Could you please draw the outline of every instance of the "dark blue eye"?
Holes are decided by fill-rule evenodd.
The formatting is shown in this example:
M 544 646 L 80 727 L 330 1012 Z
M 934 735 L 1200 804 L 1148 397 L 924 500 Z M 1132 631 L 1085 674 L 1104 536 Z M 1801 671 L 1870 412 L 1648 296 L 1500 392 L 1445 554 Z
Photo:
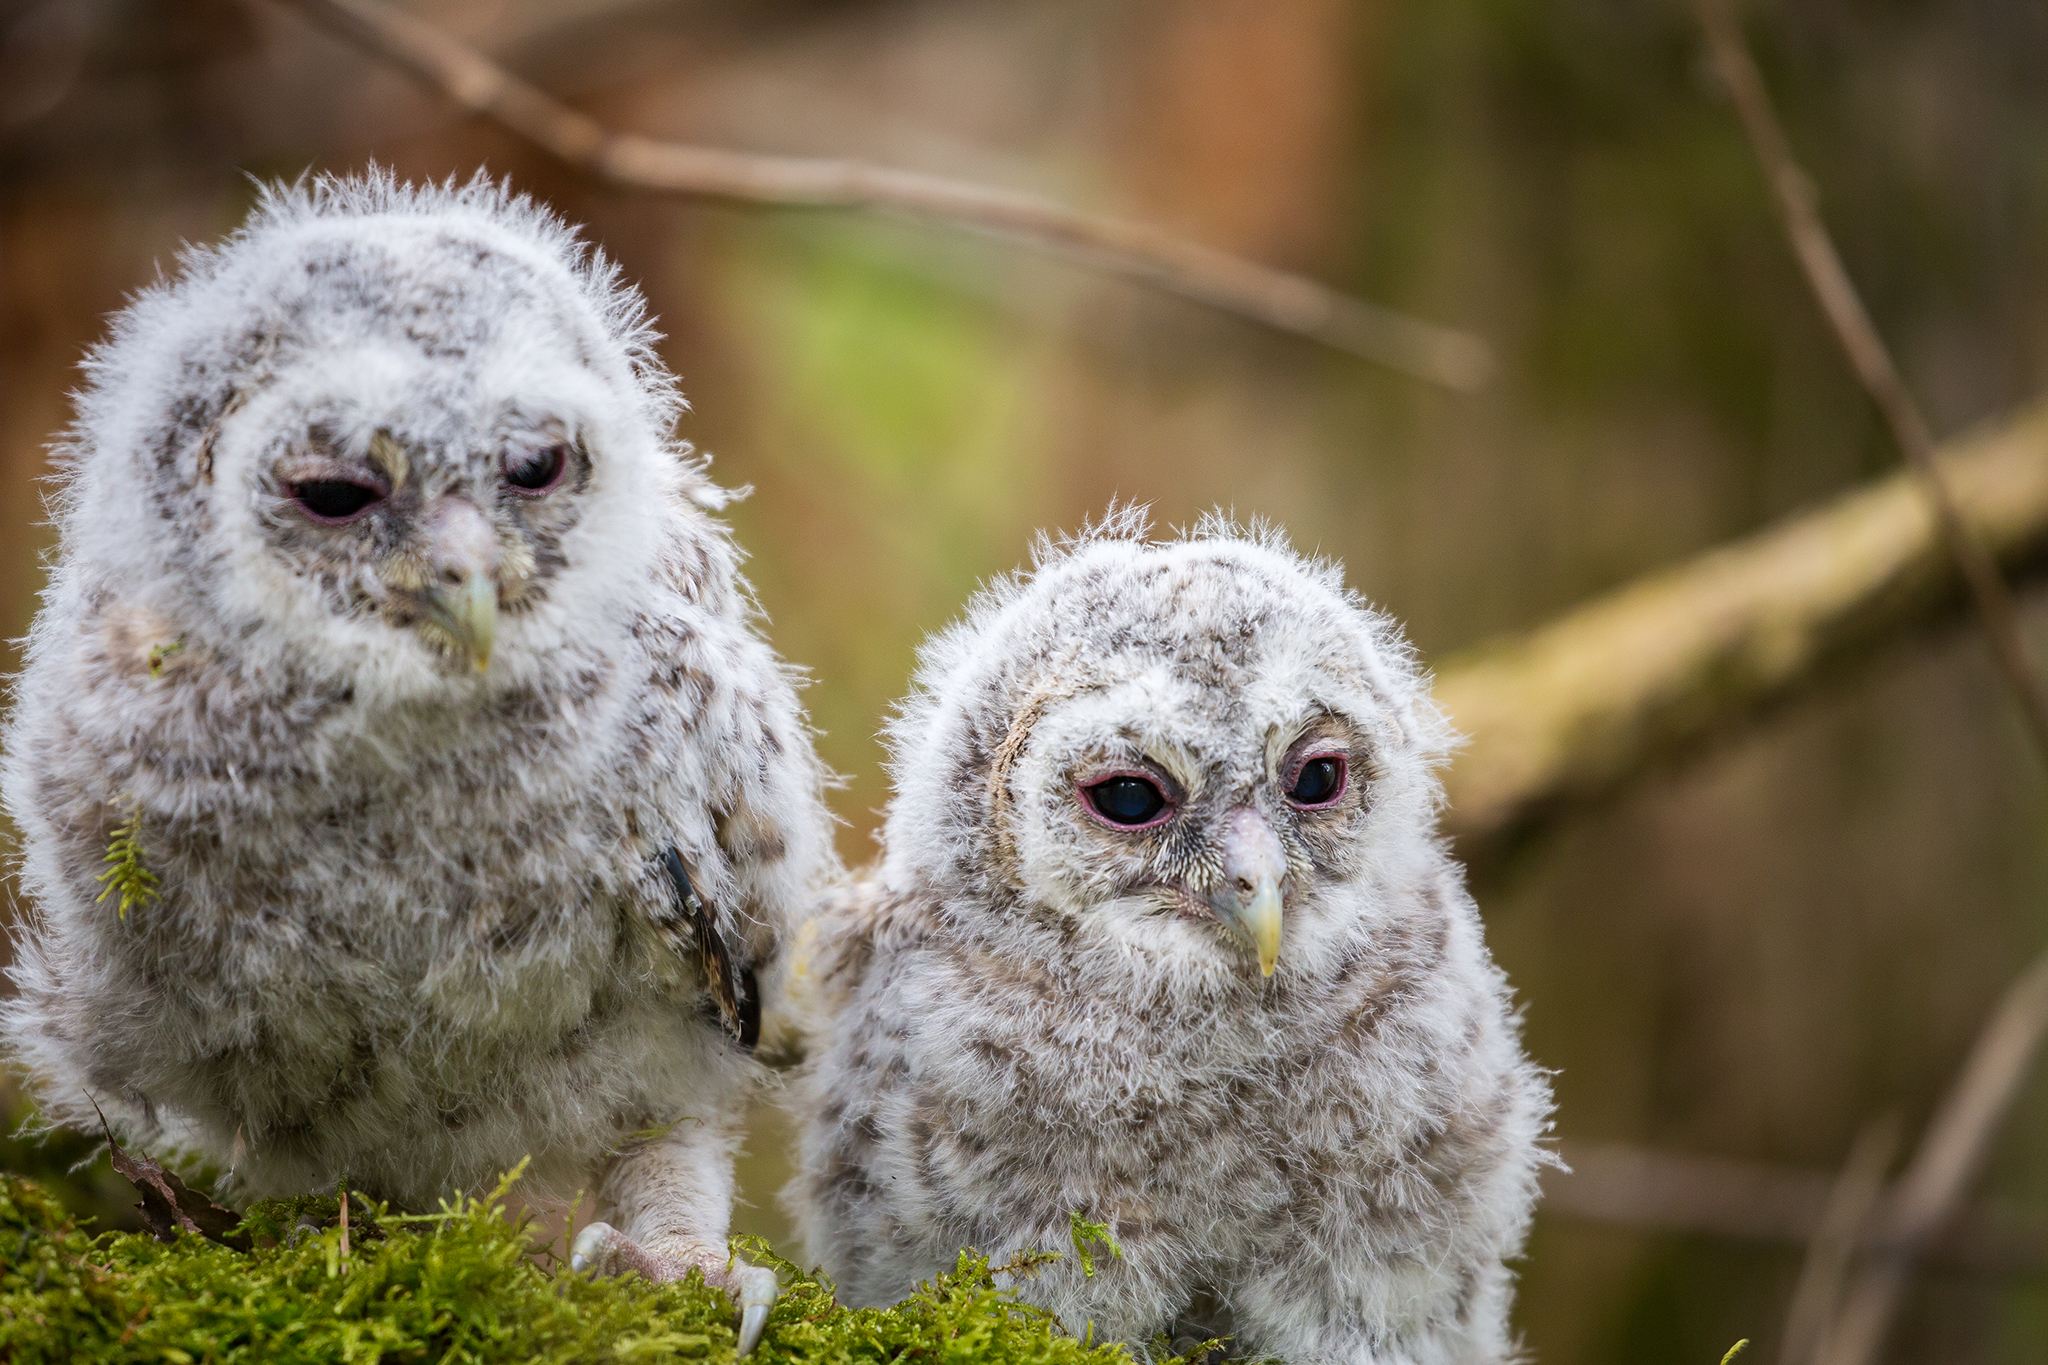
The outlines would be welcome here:
M 1139 827 L 1154 823 L 1168 807 L 1167 799 L 1154 782 L 1133 775 L 1117 775 L 1084 788 L 1087 801 L 1101 817 L 1112 824 L 1127 827 Z
M 336 522 L 348 520 L 385 497 L 382 490 L 349 480 L 320 479 L 299 482 L 290 486 L 290 495 L 314 518 L 321 521 Z
M 1311 759 L 1302 766 L 1287 794 L 1290 801 L 1301 806 L 1326 806 L 1342 795 L 1345 785 L 1347 763 L 1342 755 L 1323 755 Z

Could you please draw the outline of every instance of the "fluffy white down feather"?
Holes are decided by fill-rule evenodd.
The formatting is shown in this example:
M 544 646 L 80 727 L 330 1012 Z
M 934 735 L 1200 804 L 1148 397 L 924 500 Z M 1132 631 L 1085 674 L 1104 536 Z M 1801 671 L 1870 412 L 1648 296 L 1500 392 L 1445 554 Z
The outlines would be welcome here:
M 1126 508 L 1072 542 L 1040 544 L 1035 570 L 997 582 L 923 652 L 915 690 L 890 728 L 895 786 L 878 867 L 834 896 L 805 930 L 790 988 L 808 1017 L 812 1054 L 796 1090 L 803 1165 L 788 1194 L 812 1255 L 854 1303 L 890 1302 L 970 1246 L 995 1254 L 1068 1247 L 1072 1212 L 1110 1225 L 1124 1253 L 1087 1278 L 1073 1257 L 1017 1284 L 1069 1326 L 1143 1347 L 1158 1334 L 1235 1333 L 1238 1351 L 1308 1361 L 1448 1365 L 1509 1357 L 1510 1271 L 1531 1215 L 1550 1103 L 1545 1077 L 1524 1057 L 1506 984 L 1484 948 L 1477 911 L 1435 830 L 1439 764 L 1452 737 L 1396 627 L 1345 591 L 1336 568 L 1295 555 L 1276 534 L 1211 519 L 1182 540 L 1151 541 L 1141 512 Z M 1226 923 L 1237 866 L 1267 845 L 1285 894 L 1275 972 Z M 1168 797 L 1172 812 L 1153 828 L 1121 829 L 1083 808 L 1089 785 L 1120 772 L 1141 775 Z M 1291 797 L 1316 754 L 1348 762 L 1349 784 L 1332 804 L 1305 809 Z
M 411 188 L 378 174 L 268 191 L 245 226 L 130 303 L 90 359 L 54 502 L 61 544 L 4 737 L 5 808 L 20 832 L 27 905 L 0 1030 L 51 1120 L 92 1126 L 94 1099 L 128 1138 L 204 1154 L 247 1196 L 332 1188 L 338 1178 L 406 1206 L 486 1183 L 530 1155 L 529 1195 L 561 1198 L 606 1178 L 605 1198 L 644 1247 L 723 1266 L 736 1118 L 757 1068 L 706 1013 L 708 985 L 655 860 L 679 849 L 735 957 L 769 972 L 791 913 L 834 868 L 822 778 L 791 676 L 762 640 L 714 486 L 669 432 L 682 404 L 635 289 L 551 213 L 486 181 Z M 496 631 L 481 672 L 423 612 L 422 569 L 451 537 L 498 576 Z M 293 472 L 308 461 L 389 493 L 359 520 L 330 527 L 294 504 Z M 160 894 L 120 915 L 98 879 L 112 832 L 133 819 Z M 568 453 L 559 488 L 511 488 L 507 450 L 543 440 Z M 668 1137 L 629 1145 L 629 1134 L 671 1123 Z

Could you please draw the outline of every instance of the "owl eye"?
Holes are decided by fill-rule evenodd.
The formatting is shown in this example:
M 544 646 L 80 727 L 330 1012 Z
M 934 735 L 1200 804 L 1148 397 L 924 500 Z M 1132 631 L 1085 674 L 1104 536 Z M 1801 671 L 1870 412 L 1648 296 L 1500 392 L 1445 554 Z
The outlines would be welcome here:
M 1345 790 L 1348 765 L 1343 755 L 1314 756 L 1302 765 L 1287 793 L 1288 799 L 1297 806 L 1308 808 L 1328 806 L 1337 800 Z
M 290 495 L 314 519 L 325 522 L 341 522 L 350 520 L 385 498 L 384 492 L 377 487 L 349 480 L 320 479 L 303 481 L 290 485 Z
M 508 451 L 503 459 L 503 477 L 508 486 L 522 493 L 537 494 L 546 492 L 560 481 L 568 462 L 568 447 L 560 443 L 534 449 Z
M 1141 828 L 1161 823 L 1171 814 L 1172 806 L 1158 786 L 1148 779 L 1132 774 L 1117 774 L 1082 788 L 1085 799 L 1097 815 L 1110 824 L 1124 828 Z

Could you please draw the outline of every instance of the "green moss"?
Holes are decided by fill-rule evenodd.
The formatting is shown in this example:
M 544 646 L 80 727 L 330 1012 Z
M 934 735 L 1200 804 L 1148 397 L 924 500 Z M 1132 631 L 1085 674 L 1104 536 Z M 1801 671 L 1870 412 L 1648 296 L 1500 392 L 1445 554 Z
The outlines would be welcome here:
M 138 807 L 125 822 L 113 831 L 104 861 L 108 868 L 95 879 L 106 887 L 97 900 L 103 902 L 110 896 L 118 896 L 118 917 L 124 920 L 130 908 L 147 905 L 158 898 L 160 881 L 147 867 L 141 840 L 142 815 Z
M 1092 1279 L 1095 1273 L 1095 1260 L 1089 1249 L 1091 1246 L 1098 1247 L 1111 1256 L 1121 1258 L 1121 1249 L 1106 1225 L 1085 1220 L 1077 1209 L 1070 1213 L 1071 1237 L 1075 1253 L 1086 1277 Z
M 212 1362 L 518 1362 L 523 1365 L 611 1361 L 732 1361 L 735 1330 L 729 1301 L 694 1277 L 684 1284 L 655 1286 L 634 1277 L 600 1282 L 562 1271 L 549 1251 L 530 1246 L 527 1228 L 503 1215 L 505 1190 L 425 1216 L 399 1216 L 354 1200 L 346 1244 L 333 1199 L 258 1205 L 243 1224 L 260 1245 L 246 1254 L 189 1235 L 165 1245 L 142 1233 L 89 1233 L 37 1184 L 0 1172 L 0 1358 L 19 1365 L 87 1361 Z M 1090 1345 L 1065 1334 L 1055 1319 L 995 1286 L 1002 1268 L 965 1253 L 956 1268 L 890 1310 L 837 1307 L 828 1286 L 745 1238 L 744 1251 L 783 1272 L 785 1289 L 754 1359 L 762 1365 L 967 1365 L 1127 1365 L 1122 1347 Z

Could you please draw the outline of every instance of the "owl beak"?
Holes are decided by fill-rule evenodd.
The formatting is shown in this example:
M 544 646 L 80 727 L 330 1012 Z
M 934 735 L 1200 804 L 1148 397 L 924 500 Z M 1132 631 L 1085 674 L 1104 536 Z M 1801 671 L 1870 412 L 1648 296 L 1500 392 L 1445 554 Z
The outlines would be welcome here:
M 499 554 L 496 536 L 484 514 L 468 502 L 452 500 L 436 511 L 428 565 L 428 582 L 421 596 L 431 617 L 468 655 L 478 673 L 486 672 L 492 652 L 498 609 L 497 571 Z
M 1257 952 L 1263 977 L 1270 977 L 1275 969 L 1281 940 L 1283 903 L 1282 886 L 1287 873 L 1286 854 L 1270 823 L 1255 809 L 1240 806 L 1227 815 L 1223 845 L 1223 881 L 1207 899 L 1220 920 Z
M 488 573 L 474 573 L 457 584 L 430 589 L 427 595 L 429 606 L 436 618 L 468 654 L 478 674 L 487 670 L 493 648 L 497 610 L 497 588 Z

